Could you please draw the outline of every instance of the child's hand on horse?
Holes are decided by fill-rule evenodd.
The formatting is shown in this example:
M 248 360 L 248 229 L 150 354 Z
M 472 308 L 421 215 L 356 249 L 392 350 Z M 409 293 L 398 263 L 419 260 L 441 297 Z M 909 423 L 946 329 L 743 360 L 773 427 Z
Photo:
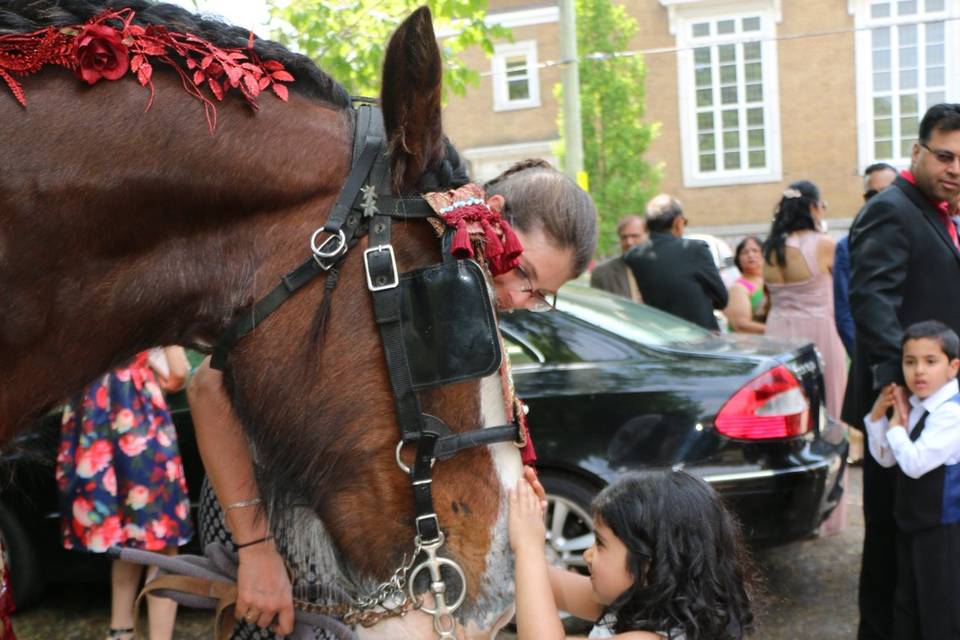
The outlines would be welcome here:
M 523 466 L 523 477 L 529 484 L 540 501 L 542 510 L 545 514 L 547 507 L 547 498 L 544 487 L 539 480 L 537 473 L 534 467 L 530 466 Z
M 545 543 L 544 512 L 539 498 L 527 478 L 521 478 L 514 489 L 509 490 L 509 535 L 511 547 L 515 553 L 519 553 L 521 549 L 526 550 L 539 549 L 542 553 Z

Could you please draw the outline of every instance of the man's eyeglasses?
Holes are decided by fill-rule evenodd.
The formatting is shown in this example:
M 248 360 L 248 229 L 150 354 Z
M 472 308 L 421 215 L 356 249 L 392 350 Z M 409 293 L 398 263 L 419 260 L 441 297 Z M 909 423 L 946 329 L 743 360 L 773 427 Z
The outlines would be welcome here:
M 521 265 L 516 265 L 515 270 L 521 281 L 521 287 L 519 291 L 522 293 L 527 293 L 531 295 L 523 307 L 534 312 L 543 312 L 556 310 L 556 304 L 557 294 L 534 289 L 532 285 L 532 280 L 525 270 Z
M 938 149 L 933 149 L 925 143 L 920 143 L 921 146 L 926 149 L 932 154 L 933 154 L 937 161 L 943 164 L 952 166 L 958 158 L 958 155 L 946 150 Z

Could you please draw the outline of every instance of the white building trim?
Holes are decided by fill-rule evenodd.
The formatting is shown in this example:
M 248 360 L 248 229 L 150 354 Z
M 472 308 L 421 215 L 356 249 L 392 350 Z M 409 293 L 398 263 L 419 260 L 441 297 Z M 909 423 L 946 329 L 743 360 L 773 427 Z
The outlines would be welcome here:
M 559 23 L 559 6 L 551 6 L 537 7 L 518 10 L 488 13 L 484 20 L 486 26 L 501 26 L 509 29 L 555 23 Z M 442 25 L 436 29 L 436 34 L 439 39 L 450 37 L 457 34 L 459 30 L 458 26 L 461 21 L 456 21 L 451 24 Z
M 556 167 L 557 159 L 553 152 L 554 145 L 559 144 L 559 139 L 545 140 L 468 148 L 461 151 L 461 155 L 471 163 L 471 177 L 478 182 L 486 181 L 498 175 L 515 162 L 531 158 L 538 158 L 546 160 Z
M 753 4 L 764 5 L 767 10 L 772 8 L 775 22 L 780 24 L 782 17 L 781 0 L 759 0 L 759 2 L 748 2 L 733 0 L 659 0 L 660 4 L 667 9 L 668 13 L 669 30 L 672 35 L 677 36 L 677 29 L 678 15 L 685 16 L 694 15 L 699 12 L 698 18 L 702 18 L 739 12 Z
M 493 86 L 493 111 L 502 111 L 541 107 L 539 79 L 539 70 L 536 40 L 526 40 L 512 43 L 502 43 L 495 45 L 494 54 L 491 61 L 492 73 L 491 77 Z M 520 99 L 509 99 L 509 80 L 506 64 L 508 58 L 514 58 L 523 55 L 525 62 L 528 97 Z

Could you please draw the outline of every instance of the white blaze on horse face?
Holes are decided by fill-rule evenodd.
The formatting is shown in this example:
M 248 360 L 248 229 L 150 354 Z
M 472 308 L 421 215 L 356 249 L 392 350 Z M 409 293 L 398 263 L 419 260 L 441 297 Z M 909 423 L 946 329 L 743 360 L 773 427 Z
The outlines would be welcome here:
M 502 389 L 501 375 L 497 373 L 481 380 L 481 416 L 485 427 L 503 425 L 508 423 Z M 490 450 L 497 473 L 505 490 L 514 487 L 522 474 L 522 464 L 518 449 L 512 442 L 490 444 Z

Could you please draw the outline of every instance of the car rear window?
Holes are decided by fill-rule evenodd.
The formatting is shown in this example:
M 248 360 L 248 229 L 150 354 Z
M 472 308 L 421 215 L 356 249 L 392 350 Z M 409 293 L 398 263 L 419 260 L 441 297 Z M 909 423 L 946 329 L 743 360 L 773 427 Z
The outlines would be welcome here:
M 563 287 L 558 295 L 557 308 L 589 323 L 627 339 L 643 344 L 653 346 L 695 341 L 711 335 L 706 329 L 647 305 L 637 304 L 622 297 L 598 290 L 577 282 L 573 282 Z

